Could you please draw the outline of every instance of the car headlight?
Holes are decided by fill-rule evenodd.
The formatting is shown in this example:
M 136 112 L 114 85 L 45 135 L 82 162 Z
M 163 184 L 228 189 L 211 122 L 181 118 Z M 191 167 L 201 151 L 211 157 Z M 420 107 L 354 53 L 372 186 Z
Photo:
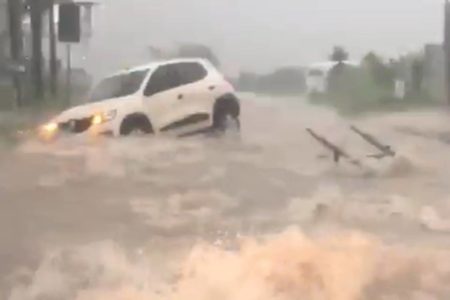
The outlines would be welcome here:
M 46 124 L 41 127 L 42 131 L 43 131 L 47 133 L 51 133 L 55 132 L 58 128 L 58 124 L 55 122 L 50 122 Z
M 53 138 L 58 132 L 59 126 L 57 122 L 56 122 L 51 121 L 47 123 L 38 127 L 37 132 L 39 138 L 43 140 L 49 140 Z
M 106 112 L 95 114 L 92 119 L 92 124 L 95 125 L 101 124 L 112 120 L 116 117 L 117 113 L 117 110 L 111 110 Z

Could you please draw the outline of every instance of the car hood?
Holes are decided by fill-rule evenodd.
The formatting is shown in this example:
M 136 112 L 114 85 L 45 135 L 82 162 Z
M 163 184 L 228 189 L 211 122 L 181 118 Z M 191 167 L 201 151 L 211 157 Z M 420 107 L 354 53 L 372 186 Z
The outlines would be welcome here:
M 116 109 L 125 101 L 127 101 L 127 97 L 120 98 L 102 101 L 93 103 L 89 103 L 73 107 L 64 111 L 58 115 L 55 119 L 56 122 L 66 122 L 73 119 L 81 119 L 90 117 L 95 114 L 105 112 Z

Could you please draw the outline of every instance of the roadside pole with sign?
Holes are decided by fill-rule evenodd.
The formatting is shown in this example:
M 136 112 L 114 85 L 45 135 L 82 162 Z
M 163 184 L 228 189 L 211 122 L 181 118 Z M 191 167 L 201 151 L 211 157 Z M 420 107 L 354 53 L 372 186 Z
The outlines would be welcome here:
M 8 7 L 10 42 L 10 56 L 12 61 L 7 65 L 8 71 L 12 73 L 13 81 L 15 87 L 16 93 L 16 105 L 20 107 L 23 105 L 23 97 L 24 99 L 23 90 L 23 76 L 24 72 L 23 55 L 23 36 L 21 23 L 23 11 L 19 1 L 8 0 Z
M 72 66 L 71 65 L 71 45 L 74 43 L 79 43 L 81 39 L 80 6 L 74 3 L 65 3 L 59 5 L 59 13 L 58 34 L 58 38 L 60 42 L 66 43 L 66 99 L 67 105 L 70 105 L 71 99 L 72 88 L 71 79 Z

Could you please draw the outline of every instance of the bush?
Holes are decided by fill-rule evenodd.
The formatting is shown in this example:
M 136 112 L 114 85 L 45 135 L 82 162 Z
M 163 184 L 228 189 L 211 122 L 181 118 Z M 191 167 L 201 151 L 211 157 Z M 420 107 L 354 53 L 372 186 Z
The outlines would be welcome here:
M 409 95 L 404 99 L 398 99 L 394 97 L 393 89 L 388 86 L 381 85 L 374 80 L 373 75 L 369 70 L 365 68 L 346 67 L 330 77 L 330 89 L 328 93 L 310 97 L 311 103 L 324 104 L 335 107 L 341 113 L 347 115 L 383 111 L 389 111 L 404 110 L 410 108 L 421 107 L 435 105 L 430 96 L 424 93 Z
M 257 84 L 257 91 L 270 94 L 287 95 L 302 93 L 306 90 L 306 82 L 305 77 L 303 71 L 293 67 L 287 67 L 276 70 L 268 75 L 260 77 Z
M 379 87 L 389 89 L 394 89 L 395 76 L 395 72 L 393 66 L 388 64 L 383 63 L 382 58 L 372 52 L 371 52 L 365 56 L 363 60 L 363 66 L 370 74 L 373 80 Z
M 16 105 L 15 100 L 15 92 L 13 87 L 9 85 L 0 85 L 0 110 L 9 110 L 13 109 Z

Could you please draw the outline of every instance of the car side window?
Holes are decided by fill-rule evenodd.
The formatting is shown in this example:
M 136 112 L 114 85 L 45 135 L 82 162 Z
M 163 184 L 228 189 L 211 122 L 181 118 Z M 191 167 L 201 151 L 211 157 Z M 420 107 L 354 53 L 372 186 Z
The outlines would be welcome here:
M 144 91 L 144 96 L 149 96 L 171 89 L 176 87 L 180 85 L 180 80 L 179 75 L 176 69 L 174 64 L 167 65 L 163 65 L 157 68 L 150 78 Z
M 179 63 L 175 65 L 180 79 L 180 85 L 184 85 L 196 82 L 206 77 L 207 76 L 207 72 L 205 68 L 200 64 L 195 62 L 182 62 L 184 63 Z

